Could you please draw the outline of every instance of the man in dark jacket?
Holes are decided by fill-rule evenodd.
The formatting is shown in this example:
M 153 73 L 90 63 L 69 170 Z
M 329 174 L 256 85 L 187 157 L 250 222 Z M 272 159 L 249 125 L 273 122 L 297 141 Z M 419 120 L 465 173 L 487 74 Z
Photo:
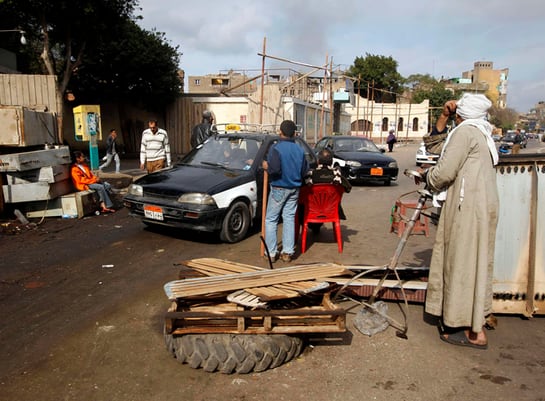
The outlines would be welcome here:
M 308 164 L 303 149 L 294 140 L 296 129 L 295 123 L 290 120 L 284 120 L 280 126 L 280 140 L 270 148 L 267 157 L 263 162 L 263 168 L 269 173 L 270 189 L 267 205 L 265 221 L 265 240 L 270 256 L 273 261 L 277 259 L 277 228 L 281 215 L 283 220 L 282 239 L 282 250 L 281 259 L 285 262 L 291 262 L 295 247 L 295 216 L 297 209 L 300 188 L 308 168 Z
M 204 111 L 203 113 L 202 122 L 194 127 L 192 131 L 191 140 L 191 147 L 194 148 L 216 133 L 215 127 L 212 124 L 214 120 L 212 115 L 210 111 Z
M 518 154 L 520 153 L 521 145 L 523 141 L 523 140 L 520 128 L 519 130 L 518 128 L 515 133 L 514 140 L 512 147 L 512 154 Z
M 111 129 L 109 135 L 107 139 L 107 151 L 106 156 L 102 159 L 106 162 L 99 166 L 99 170 L 101 171 L 111 163 L 112 159 L 115 161 L 115 172 L 118 173 L 120 172 L 120 160 L 119 155 L 117 151 L 116 146 L 117 133 L 115 129 Z
M 332 152 L 328 149 L 322 149 L 318 155 L 318 164 L 317 168 L 309 171 L 305 177 L 305 184 L 309 185 L 316 184 L 324 184 L 322 183 L 341 185 L 344 189 L 345 193 L 349 193 L 351 191 L 352 187 L 348 180 L 343 176 L 338 168 L 332 166 L 333 162 L 333 157 Z M 342 220 L 347 220 L 341 205 L 339 203 L 339 215 Z

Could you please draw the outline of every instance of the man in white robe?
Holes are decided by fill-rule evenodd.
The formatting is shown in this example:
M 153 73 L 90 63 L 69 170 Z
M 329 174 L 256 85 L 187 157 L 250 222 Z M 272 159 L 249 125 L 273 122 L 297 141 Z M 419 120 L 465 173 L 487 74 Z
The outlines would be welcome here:
M 423 172 L 429 189 L 437 192 L 446 191 L 446 199 L 443 205 L 432 256 L 425 309 L 427 313 L 441 317 L 446 328 L 441 334 L 441 339 L 452 344 L 469 346 L 482 349 L 487 349 L 487 339 L 483 329 L 486 315 L 491 314 L 494 252 L 498 210 L 499 205 L 494 167 L 499 158 L 491 135 L 492 129 L 486 118 L 491 102 L 483 95 L 465 94 L 456 104 L 456 127 L 449 135 L 443 148 L 443 154 L 436 165 Z M 445 109 L 451 111 L 454 102 L 450 101 Z

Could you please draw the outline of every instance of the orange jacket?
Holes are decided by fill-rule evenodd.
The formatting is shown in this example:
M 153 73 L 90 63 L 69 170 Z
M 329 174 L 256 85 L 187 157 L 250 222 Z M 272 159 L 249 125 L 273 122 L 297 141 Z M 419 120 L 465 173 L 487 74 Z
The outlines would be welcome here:
M 77 190 L 82 191 L 89 189 L 88 184 L 97 183 L 98 179 L 91 171 L 87 165 L 83 164 L 74 164 L 71 169 L 71 177 L 74 185 Z

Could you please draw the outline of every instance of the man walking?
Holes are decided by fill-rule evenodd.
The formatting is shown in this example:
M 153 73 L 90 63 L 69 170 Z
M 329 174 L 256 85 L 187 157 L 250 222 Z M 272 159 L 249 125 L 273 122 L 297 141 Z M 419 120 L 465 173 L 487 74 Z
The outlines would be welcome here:
M 120 173 L 120 158 L 118 153 L 116 149 L 116 145 L 117 133 L 115 129 L 111 129 L 109 135 L 107 139 L 107 151 L 104 163 L 98 167 L 101 172 L 105 168 L 111 164 L 112 158 L 115 162 L 115 167 L 116 165 L 115 171 L 117 174 Z
M 277 229 L 279 220 L 281 215 L 283 220 L 282 239 L 282 249 L 281 260 L 289 263 L 293 257 L 295 246 L 295 216 L 297 209 L 300 188 L 308 168 L 308 164 L 305 158 L 304 151 L 294 140 L 296 129 L 295 123 L 290 120 L 284 120 L 280 126 L 280 140 L 270 148 L 267 159 L 263 161 L 263 168 L 269 173 L 270 187 L 265 220 L 265 240 L 270 256 L 273 261 L 278 258 L 277 237 Z
M 165 167 L 170 167 L 171 163 L 171 158 L 169 141 L 167 133 L 164 129 L 158 128 L 156 120 L 150 120 L 148 123 L 148 129 L 143 131 L 142 136 L 140 154 L 140 168 L 147 171 L 149 173 L 159 170 Z

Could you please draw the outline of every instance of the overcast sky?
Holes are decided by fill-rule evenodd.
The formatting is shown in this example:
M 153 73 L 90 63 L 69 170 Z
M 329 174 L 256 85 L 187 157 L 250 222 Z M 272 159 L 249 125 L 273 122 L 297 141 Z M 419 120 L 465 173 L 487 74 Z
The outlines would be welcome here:
M 236 70 L 245 70 L 250 77 L 261 72 L 263 41 L 266 37 L 266 54 L 313 65 L 322 65 L 331 58 L 334 67 L 348 68 L 356 57 L 368 54 L 391 57 L 398 62 L 398 72 L 405 77 L 411 74 L 429 74 L 437 78 L 461 77 L 462 72 L 471 70 L 475 61 L 492 61 L 495 69 L 509 68 L 507 106 L 525 113 L 539 101 L 545 101 L 545 0 L 373 0 L 156 0 L 140 0 L 141 27 L 164 32 L 170 45 L 177 46 L 182 53 L 179 66 L 189 75 L 203 75 Z M 295 65 L 267 59 L 266 68 L 301 69 Z

